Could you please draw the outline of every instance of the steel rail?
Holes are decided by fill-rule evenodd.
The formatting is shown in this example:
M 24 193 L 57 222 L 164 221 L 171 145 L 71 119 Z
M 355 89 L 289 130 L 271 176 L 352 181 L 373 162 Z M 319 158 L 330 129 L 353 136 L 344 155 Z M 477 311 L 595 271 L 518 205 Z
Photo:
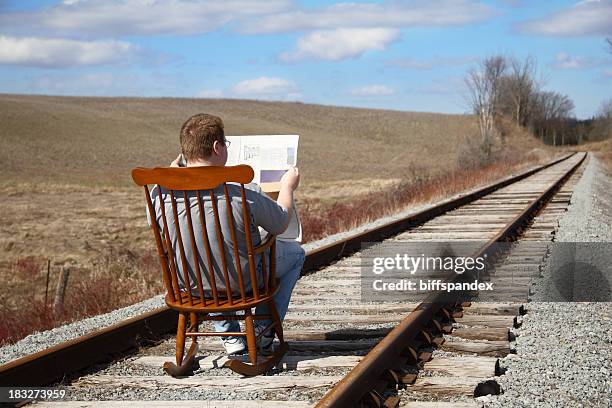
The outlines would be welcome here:
M 106 363 L 118 356 L 138 347 L 141 343 L 154 340 L 176 329 L 177 313 L 166 307 L 162 307 L 99 330 L 4 364 L 0 366 L 0 386 L 41 386 L 57 382 L 93 365 Z M 444 213 L 469 203 L 493 192 L 570 158 L 574 153 L 563 156 L 543 165 L 539 165 L 467 193 L 438 203 L 418 212 L 317 248 L 307 253 L 302 273 L 314 270 L 361 249 L 362 242 L 375 242 L 421 224 Z
M 346 407 L 359 406 L 359 402 L 373 389 L 385 370 L 396 366 L 402 355 L 415 339 L 429 324 L 433 318 L 442 308 L 454 306 L 461 298 L 461 294 L 449 295 L 444 291 L 431 294 L 393 329 L 339 382 L 318 402 L 316 408 L 333 407 Z M 574 172 L 583 162 L 586 157 L 586 152 L 581 159 L 547 189 L 529 204 L 526 208 L 485 244 L 472 256 L 476 258 L 490 252 L 495 243 L 508 239 L 522 226 L 529 221 L 538 209 L 553 196 L 557 190 Z M 459 279 L 460 275 L 454 275 L 449 283 Z

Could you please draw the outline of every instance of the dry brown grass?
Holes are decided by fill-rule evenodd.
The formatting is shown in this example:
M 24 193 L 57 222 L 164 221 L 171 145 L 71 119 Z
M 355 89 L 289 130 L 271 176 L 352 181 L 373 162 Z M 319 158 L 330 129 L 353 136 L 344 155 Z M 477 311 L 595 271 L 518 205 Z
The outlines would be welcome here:
M 434 176 L 425 175 L 408 178 L 384 190 L 367 193 L 349 200 L 332 202 L 315 198 L 305 200 L 302 204 L 303 214 L 301 218 L 304 228 L 304 238 L 306 242 L 323 238 L 329 235 L 350 229 L 385 216 L 399 212 L 404 209 L 441 199 L 480 185 L 486 184 L 537 163 L 544 162 L 543 157 L 534 153 L 523 156 L 506 157 L 506 159 L 483 167 L 458 170 L 445 174 Z
M 56 284 L 59 278 L 60 265 L 54 264 L 51 269 L 48 291 L 48 299 L 45 303 L 47 263 L 43 258 L 30 257 L 17 259 L 8 268 L 8 277 L 3 275 L 3 283 L 14 290 L 7 293 L 3 291 L 0 309 L 0 345 L 16 341 L 33 332 L 47 330 L 64 323 L 99 314 L 135 303 L 160 293 L 163 286 L 159 278 L 158 261 L 151 250 L 136 254 L 126 249 L 112 249 L 108 253 L 94 260 L 91 268 L 81 267 L 71 267 L 63 309 L 54 312 L 52 308 Z
M 178 131 L 183 121 L 191 114 L 204 111 L 220 115 L 225 121 L 227 134 L 297 133 L 301 135 L 298 163 L 302 177 L 298 198 L 306 239 L 313 239 L 349 228 L 407 206 L 445 196 L 507 174 L 513 168 L 550 157 L 552 151 L 518 129 L 513 129 L 496 164 L 483 168 L 475 165 L 462 146 L 477 129 L 473 119 L 466 116 L 329 107 L 315 105 L 234 100 L 112 98 L 86 98 L 0 95 L 0 134 L 4 144 L 0 153 L 3 169 L 0 179 L 3 217 L 0 221 L 0 297 L 3 307 L 0 313 L 0 339 L 13 341 L 33 330 L 46 329 L 60 322 L 110 310 L 148 297 L 161 291 L 157 260 L 152 256 L 154 244 L 147 227 L 141 190 L 132 185 L 129 172 L 135 166 L 166 165 L 178 153 Z M 52 260 L 51 288 L 55 287 L 61 265 L 71 265 L 74 271 L 70 278 L 65 315 L 48 316 L 43 306 L 45 274 L 41 272 L 48 258 Z M 16 308 L 17 300 L 27 297 L 31 300 L 32 309 L 38 311 L 37 323 L 23 328 L 24 314 Z
M 604 162 L 606 166 L 608 171 L 612 173 L 612 139 L 608 139 L 603 141 L 590 143 L 585 144 L 581 146 L 576 146 L 572 148 L 579 151 L 589 151 L 593 152 Z

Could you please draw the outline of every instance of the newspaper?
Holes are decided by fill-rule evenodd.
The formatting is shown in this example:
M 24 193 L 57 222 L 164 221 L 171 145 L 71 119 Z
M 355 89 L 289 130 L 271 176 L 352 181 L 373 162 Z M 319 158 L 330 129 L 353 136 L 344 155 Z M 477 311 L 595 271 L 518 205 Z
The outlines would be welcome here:
M 296 166 L 299 135 L 250 135 L 248 136 L 225 136 L 229 143 L 227 165 L 247 164 L 253 168 L 255 174 L 253 182 L 259 184 L 263 191 L 274 197 L 280 190 L 280 180 L 282 176 L 290 166 Z M 293 240 L 301 242 L 302 238 L 302 230 L 298 212 L 294 201 L 293 204 L 293 214 L 287 229 L 283 234 L 279 235 L 276 239 L 287 241 Z

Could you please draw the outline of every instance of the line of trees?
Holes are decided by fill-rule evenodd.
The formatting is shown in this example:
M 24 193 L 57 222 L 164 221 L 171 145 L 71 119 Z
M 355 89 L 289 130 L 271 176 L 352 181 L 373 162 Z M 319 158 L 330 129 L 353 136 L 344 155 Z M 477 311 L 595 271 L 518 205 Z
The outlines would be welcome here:
M 604 140 L 612 137 L 612 98 L 603 101 L 599 110 L 596 116 L 592 118 L 589 124 L 589 140 Z
M 484 153 L 488 155 L 496 137 L 500 138 L 503 144 L 505 135 L 497 129 L 501 117 L 511 118 L 516 125 L 526 127 L 545 141 L 554 145 L 567 143 L 569 136 L 569 124 L 573 119 L 574 104 L 568 96 L 556 92 L 543 90 L 540 83 L 536 78 L 537 72 L 537 65 L 534 58 L 528 57 L 523 61 L 516 58 L 497 55 L 483 60 L 474 68 L 469 71 L 466 78 L 469 105 L 478 118 Z
M 574 116 L 574 103 L 567 95 L 543 89 L 543 81 L 537 79 L 537 63 L 533 57 L 527 57 L 523 61 L 511 56 L 494 55 L 481 61 L 477 66 L 469 70 L 465 79 L 468 91 L 468 105 L 478 119 L 480 134 L 480 149 L 486 158 L 490 158 L 493 146 L 499 140 L 503 146 L 505 136 L 501 122 L 502 118 L 510 119 L 517 125 L 528 129 L 546 143 L 553 145 L 578 144 L 588 140 L 599 140 L 609 137 L 612 123 L 612 100 L 605 102 L 597 116 L 589 120 L 577 120 Z

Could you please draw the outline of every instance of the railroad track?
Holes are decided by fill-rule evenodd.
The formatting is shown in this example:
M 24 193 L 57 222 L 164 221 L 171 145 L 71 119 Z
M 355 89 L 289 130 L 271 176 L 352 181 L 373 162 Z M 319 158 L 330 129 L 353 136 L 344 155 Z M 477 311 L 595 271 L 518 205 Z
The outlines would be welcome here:
M 485 381 L 502 370 L 495 361 L 511 352 L 509 328 L 519 323 L 520 305 L 512 302 L 468 303 L 468 292 L 422 304 L 407 302 L 378 303 L 362 302 L 360 292 L 361 254 L 357 252 L 332 263 L 342 256 L 359 250 L 362 242 L 375 242 L 387 237 L 394 242 L 477 240 L 487 242 L 475 251 L 484 254 L 492 243 L 517 237 L 538 242 L 528 247 L 518 246 L 499 257 L 494 273 L 502 284 L 507 273 L 513 290 L 524 294 L 538 269 L 555 228 L 557 219 L 569 202 L 572 182 L 585 155 L 575 154 L 429 208 L 406 219 L 390 223 L 308 253 L 304 270 L 322 269 L 301 278 L 296 287 L 284 325 L 290 349 L 282 365 L 268 375 L 244 379 L 222 366 L 225 360 L 220 344 L 212 340 L 201 344 L 200 367 L 193 376 L 177 379 L 164 375 L 161 366 L 174 352 L 174 337 L 166 335 L 175 328 L 176 315 L 165 308 L 10 363 L 0 367 L 0 385 L 44 385 L 62 379 L 72 398 L 80 400 L 75 406 L 96 406 L 101 403 L 87 400 L 134 400 L 130 406 L 171 406 L 176 399 L 192 399 L 191 406 L 202 406 L 202 398 L 212 407 L 272 406 L 287 407 L 326 406 L 425 406 L 432 401 L 476 406 L 472 396 L 497 392 L 495 383 Z M 136 344 L 151 345 L 125 356 Z M 123 357 L 109 364 L 102 362 L 122 352 Z M 79 376 L 72 373 L 85 369 Z

